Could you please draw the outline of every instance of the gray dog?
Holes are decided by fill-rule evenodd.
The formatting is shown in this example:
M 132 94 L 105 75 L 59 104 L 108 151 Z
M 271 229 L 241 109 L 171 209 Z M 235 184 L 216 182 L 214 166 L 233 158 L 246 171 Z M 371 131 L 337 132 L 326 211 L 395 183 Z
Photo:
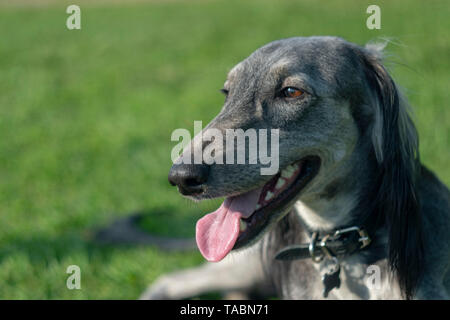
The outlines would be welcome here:
M 259 292 L 259 297 L 274 295 L 289 299 L 448 299 L 450 291 L 450 199 L 448 189 L 426 168 L 420 163 L 416 130 L 408 114 L 408 106 L 381 62 L 381 48 L 376 45 L 359 46 L 335 37 L 301 37 L 275 41 L 260 48 L 230 71 L 223 89 L 226 99 L 222 110 L 205 129 L 216 129 L 223 132 L 227 129 L 279 129 L 279 173 L 269 176 L 260 174 L 261 164 L 175 164 L 170 171 L 169 180 L 183 195 L 195 200 L 225 197 L 225 201 L 219 209 L 197 222 L 197 243 L 202 253 L 210 262 L 197 268 L 163 276 L 144 293 L 142 298 L 185 298 L 212 291 L 251 293 Z M 215 147 L 220 154 L 222 141 L 204 142 L 198 135 L 187 149 Z

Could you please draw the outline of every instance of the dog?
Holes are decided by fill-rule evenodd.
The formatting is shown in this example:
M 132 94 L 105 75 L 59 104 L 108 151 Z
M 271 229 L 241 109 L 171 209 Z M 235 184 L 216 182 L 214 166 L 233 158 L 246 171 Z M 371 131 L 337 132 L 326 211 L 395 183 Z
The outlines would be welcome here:
M 288 38 L 272 42 L 258 49 L 230 71 L 223 88 L 225 100 L 222 110 L 203 130 L 214 129 L 224 132 L 228 129 L 279 129 L 279 173 L 269 176 L 260 174 L 261 164 L 239 164 L 174 163 L 169 174 L 169 180 L 186 197 L 196 200 L 224 197 L 225 201 L 219 209 L 199 220 L 196 227 L 198 247 L 208 262 L 200 267 L 162 276 L 142 294 L 142 299 L 180 299 L 215 291 L 262 297 L 276 296 L 286 299 L 448 299 L 450 291 L 450 197 L 448 188 L 420 162 L 417 133 L 410 116 L 407 102 L 383 65 L 383 46 L 373 43 L 362 47 L 337 37 L 320 36 Z M 199 133 L 184 152 L 216 146 L 216 154 L 225 154 L 222 141 L 204 141 Z

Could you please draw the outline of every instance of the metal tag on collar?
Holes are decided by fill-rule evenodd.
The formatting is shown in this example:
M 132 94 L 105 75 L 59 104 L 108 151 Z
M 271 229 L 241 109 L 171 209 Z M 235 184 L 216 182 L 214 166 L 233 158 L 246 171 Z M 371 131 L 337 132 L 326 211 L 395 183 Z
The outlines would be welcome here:
M 326 235 L 322 240 L 320 244 L 321 249 L 323 252 L 325 258 L 325 264 L 329 264 L 331 261 L 331 268 L 325 265 L 324 267 L 329 269 L 322 277 L 322 282 L 324 286 L 323 293 L 324 298 L 328 297 L 329 292 L 335 288 L 339 288 L 341 284 L 340 275 L 340 265 L 339 261 L 336 257 L 332 255 L 326 246 L 326 242 L 331 235 Z
M 322 282 L 324 286 L 323 291 L 323 297 L 327 299 L 329 292 L 335 288 L 339 288 L 341 284 L 340 273 L 340 265 L 336 257 L 332 257 L 332 259 L 326 259 L 326 262 L 332 262 L 332 266 L 328 268 L 330 269 L 322 276 Z

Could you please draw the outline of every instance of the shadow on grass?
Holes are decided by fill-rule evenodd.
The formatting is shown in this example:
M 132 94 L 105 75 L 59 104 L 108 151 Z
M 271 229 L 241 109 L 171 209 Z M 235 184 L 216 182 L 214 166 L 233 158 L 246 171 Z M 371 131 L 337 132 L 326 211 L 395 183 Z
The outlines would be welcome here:
M 102 260 L 107 261 L 113 252 L 113 248 L 107 248 L 84 238 L 82 234 L 75 232 L 53 237 L 41 236 L 34 236 L 19 238 L 12 238 L 4 241 L 0 249 L 0 263 L 7 257 L 19 253 L 26 255 L 32 264 L 37 264 L 46 263 L 54 259 L 61 260 L 68 256 L 72 256 L 78 252 L 85 252 L 90 257 L 94 255 L 101 258 Z
M 166 251 L 175 251 L 196 250 L 195 240 L 191 237 L 187 238 L 179 237 L 194 233 L 192 227 L 195 223 L 196 217 L 189 214 L 175 215 L 175 208 L 169 207 L 160 207 L 133 213 L 123 218 L 119 218 L 106 227 L 96 230 L 74 230 L 58 236 L 25 236 L 21 238 L 12 238 L 6 239 L 0 249 L 0 264 L 6 257 L 19 254 L 26 255 L 32 265 L 44 266 L 54 259 L 60 261 L 83 252 L 88 256 L 88 260 L 93 258 L 107 264 L 119 249 L 135 248 L 137 246 L 153 246 Z M 235 298 L 234 293 L 224 292 L 212 292 L 188 298 L 186 300 Z M 179 238 L 167 237 L 173 233 Z M 163 229 L 158 227 L 164 225 Z
M 97 231 L 94 236 L 94 241 L 100 244 L 113 244 L 118 245 L 122 244 L 131 245 L 146 245 L 155 246 L 164 250 L 194 250 L 196 247 L 195 241 L 193 237 L 181 237 L 179 236 L 189 234 L 186 228 L 196 224 L 188 216 L 177 217 L 172 213 L 176 209 L 169 207 L 160 208 L 144 211 L 134 213 L 124 218 L 118 219 L 108 226 Z
M 93 230 L 75 230 L 56 236 L 32 235 L 34 236 L 13 237 L 3 240 L 0 249 L 0 263 L 7 257 L 19 252 L 27 256 L 32 263 L 44 263 L 53 259 L 61 260 L 78 252 L 87 252 L 88 256 L 95 256 L 106 261 L 120 245 L 120 249 L 132 248 L 139 246 L 153 246 L 162 250 L 175 251 L 195 250 L 196 246 L 193 235 L 196 218 L 188 215 L 175 215 L 176 208 L 168 206 L 135 212 L 123 218 L 117 219 L 105 227 L 100 227 Z

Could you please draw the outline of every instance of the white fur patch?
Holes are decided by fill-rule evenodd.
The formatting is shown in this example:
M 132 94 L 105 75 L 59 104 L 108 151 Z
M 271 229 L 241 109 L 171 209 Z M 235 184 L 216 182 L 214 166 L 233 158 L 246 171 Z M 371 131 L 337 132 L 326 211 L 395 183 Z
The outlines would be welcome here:
M 333 229 L 338 226 L 345 225 L 350 222 L 350 211 L 356 206 L 356 200 L 354 196 L 349 194 L 341 195 L 328 200 L 322 198 L 315 200 L 300 200 L 295 203 L 294 208 L 301 219 L 313 230 L 328 230 Z

